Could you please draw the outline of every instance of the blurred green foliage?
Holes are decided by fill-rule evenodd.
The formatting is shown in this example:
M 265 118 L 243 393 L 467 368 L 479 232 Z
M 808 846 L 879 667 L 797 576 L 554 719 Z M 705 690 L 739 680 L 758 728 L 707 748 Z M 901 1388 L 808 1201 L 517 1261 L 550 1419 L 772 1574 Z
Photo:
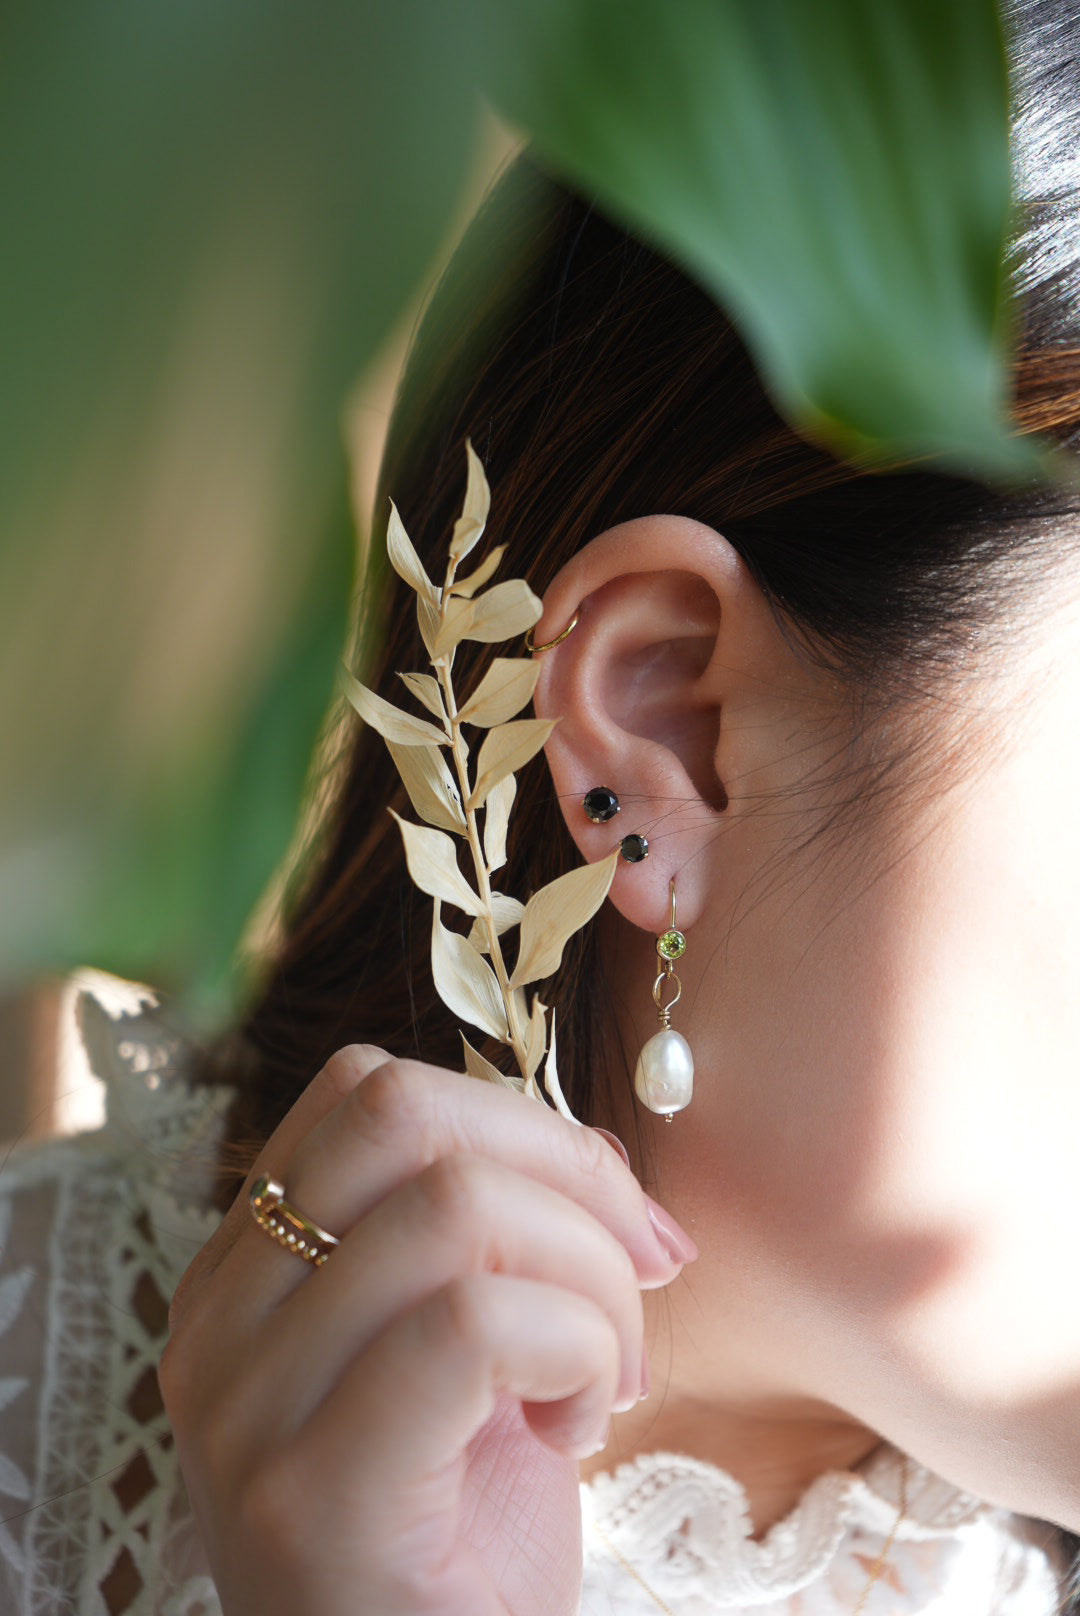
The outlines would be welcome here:
M 1009 320 L 1001 270 L 1009 204 L 1005 69 L 997 7 L 983 0 L 491 0 L 384 0 L 306 8 L 291 3 L 149 6 L 139 0 L 45 0 L 6 16 L 0 66 L 0 759 L 0 972 L 89 962 L 185 991 L 208 1018 L 225 1014 L 239 989 L 231 976 L 236 937 L 288 844 L 309 759 L 345 639 L 353 540 L 340 423 L 346 391 L 417 289 L 458 199 L 472 148 L 480 87 L 534 138 L 552 163 L 684 263 L 738 318 L 788 416 L 841 451 L 875 458 L 931 454 L 992 480 L 1032 469 L 1033 450 L 1010 435 L 1006 408 Z

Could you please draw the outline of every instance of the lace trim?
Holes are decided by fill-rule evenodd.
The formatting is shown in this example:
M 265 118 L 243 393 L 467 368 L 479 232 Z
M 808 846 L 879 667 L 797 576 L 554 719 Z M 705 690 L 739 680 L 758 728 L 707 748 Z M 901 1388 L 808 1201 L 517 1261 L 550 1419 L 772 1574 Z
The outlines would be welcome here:
M 22 1616 L 56 1616 L 61 1609 L 85 1616 L 219 1616 L 220 1604 L 198 1556 L 197 1541 L 157 1384 L 156 1366 L 167 1328 L 167 1306 L 179 1276 L 220 1220 L 207 1204 L 229 1091 L 192 1088 L 185 1080 L 191 1045 L 153 1001 L 113 1017 L 91 993 L 77 1000 L 77 1018 L 93 1071 L 106 1086 L 106 1123 L 98 1133 L 46 1146 L 19 1161 L 11 1186 L 49 1182 L 54 1189 L 42 1340 L 42 1374 L 33 1496 L 24 1519 L 24 1544 L 0 1538 L 0 1556 L 20 1575 Z M 5 1298 L 28 1281 L 16 1274 L 0 1280 L 0 1329 Z M 11 1200 L 0 1203 L 10 1221 Z
M 896 1526 L 903 1456 L 885 1443 L 858 1472 L 832 1472 L 817 1478 L 789 1515 L 756 1542 L 745 1492 L 736 1480 L 714 1465 L 666 1451 L 645 1454 L 581 1485 L 586 1561 L 584 1610 L 655 1611 L 655 1603 L 628 1586 L 607 1545 L 613 1545 L 665 1603 L 695 1615 L 749 1609 L 800 1616 L 829 1616 L 855 1606 L 882 1544 Z M 1046 1546 L 1025 1541 L 1023 1522 L 957 1489 L 912 1460 L 907 1460 L 907 1513 L 897 1529 L 889 1566 L 881 1579 L 894 1597 L 894 1612 L 926 1611 L 948 1583 L 957 1589 L 955 1611 L 1021 1610 L 1031 1616 L 1057 1610 L 1057 1573 Z M 998 1604 L 996 1594 L 1014 1595 L 1018 1603 Z M 625 1589 L 620 1602 L 612 1603 L 615 1588 Z

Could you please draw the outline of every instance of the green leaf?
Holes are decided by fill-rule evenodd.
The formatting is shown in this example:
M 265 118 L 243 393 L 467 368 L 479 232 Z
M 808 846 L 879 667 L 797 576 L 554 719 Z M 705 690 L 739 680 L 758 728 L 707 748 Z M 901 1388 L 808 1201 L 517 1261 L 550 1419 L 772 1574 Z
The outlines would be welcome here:
M 89 961 L 196 994 L 218 1007 L 245 912 L 267 883 L 293 831 L 305 765 L 333 687 L 328 670 L 343 651 L 352 536 L 337 504 L 345 472 L 340 423 L 347 391 L 417 289 L 457 203 L 475 133 L 475 21 L 434 0 L 359 6 L 333 0 L 315 13 L 284 0 L 169 6 L 42 1 L 6 18 L 0 70 L 0 208 L 5 252 L 0 288 L 0 688 L 0 970 Z
M 1041 463 L 1037 446 L 1010 435 L 1007 398 L 1010 327 L 1002 264 L 1010 208 L 1006 62 L 996 0 L 691 0 L 522 0 L 488 8 L 499 46 L 492 92 L 559 170 L 597 195 L 611 212 L 670 252 L 731 312 L 785 416 L 841 453 L 876 463 L 932 455 L 949 468 L 997 480 L 1026 475 Z

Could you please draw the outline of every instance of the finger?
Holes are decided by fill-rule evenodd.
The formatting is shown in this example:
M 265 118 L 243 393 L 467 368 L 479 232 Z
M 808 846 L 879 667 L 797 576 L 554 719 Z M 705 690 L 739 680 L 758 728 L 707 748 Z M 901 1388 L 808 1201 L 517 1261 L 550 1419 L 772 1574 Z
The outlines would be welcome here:
M 278 1442 L 298 1429 L 346 1371 L 350 1362 L 395 1320 L 456 1278 L 482 1272 L 504 1273 L 571 1290 L 595 1303 L 609 1318 L 619 1341 L 620 1371 L 613 1407 L 624 1410 L 635 1405 L 640 1395 L 643 1342 L 642 1308 L 633 1265 L 625 1249 L 595 1217 L 565 1196 L 488 1158 L 457 1155 L 441 1159 L 386 1197 L 355 1226 L 328 1263 L 286 1301 L 252 1343 L 250 1315 L 242 1320 L 247 1366 L 242 1396 L 265 1442 Z M 320 1342 L 317 1364 L 298 1376 L 311 1340 Z M 266 1409 L 274 1409 L 273 1431 L 267 1431 Z
M 446 1474 L 493 1414 L 500 1392 L 521 1401 L 528 1419 L 537 1405 L 548 1405 L 544 1440 L 568 1456 L 585 1457 L 604 1445 L 619 1371 L 619 1342 L 609 1319 L 595 1304 L 575 1293 L 514 1276 L 483 1274 L 456 1279 L 392 1324 L 352 1365 L 291 1446 L 301 1470 L 319 1475 L 322 1490 L 355 1499 L 362 1491 L 364 1528 L 379 1543 L 400 1534 L 406 1510 L 431 1507 L 431 1498 L 420 1498 L 419 1483 Z
M 566 1121 L 549 1108 L 503 1089 L 420 1063 L 392 1059 L 371 1072 L 301 1143 L 284 1177 L 287 1196 L 306 1216 L 339 1237 L 394 1189 L 444 1155 L 459 1153 L 489 1156 L 579 1202 L 610 1230 L 631 1255 L 641 1288 L 669 1284 L 683 1264 L 650 1220 L 650 1203 L 628 1167 L 596 1132 Z M 305 1280 L 305 1267 L 252 1224 L 231 1258 L 229 1281 L 246 1307 L 274 1306 Z M 687 1254 L 696 1255 L 694 1244 L 684 1235 Z
M 330 1115 L 370 1072 L 390 1059 L 386 1051 L 375 1045 L 351 1044 L 337 1051 L 307 1086 L 262 1149 L 249 1174 L 242 1191 L 221 1224 L 182 1277 L 170 1307 L 170 1328 L 174 1330 L 232 1247 L 252 1222 L 246 1191 L 262 1172 L 279 1178 L 302 1141 L 321 1120 Z

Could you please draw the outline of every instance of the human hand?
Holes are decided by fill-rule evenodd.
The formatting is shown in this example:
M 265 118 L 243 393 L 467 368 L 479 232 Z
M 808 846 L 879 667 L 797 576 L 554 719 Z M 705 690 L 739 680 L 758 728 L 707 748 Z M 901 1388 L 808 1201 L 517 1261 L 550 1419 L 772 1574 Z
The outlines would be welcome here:
M 360 1044 L 339 1051 L 309 1086 L 265 1147 L 248 1182 L 265 1171 L 283 1181 L 290 1202 L 342 1240 L 317 1270 L 275 1244 L 253 1223 L 245 1192 L 185 1275 L 175 1299 L 160 1379 L 187 1486 L 226 1616 L 357 1616 L 568 1616 L 577 1610 L 581 1569 L 577 1460 L 602 1446 L 610 1414 L 639 1400 L 644 1366 L 640 1290 L 669 1284 L 683 1266 L 632 1173 L 599 1134 L 505 1090 Z

